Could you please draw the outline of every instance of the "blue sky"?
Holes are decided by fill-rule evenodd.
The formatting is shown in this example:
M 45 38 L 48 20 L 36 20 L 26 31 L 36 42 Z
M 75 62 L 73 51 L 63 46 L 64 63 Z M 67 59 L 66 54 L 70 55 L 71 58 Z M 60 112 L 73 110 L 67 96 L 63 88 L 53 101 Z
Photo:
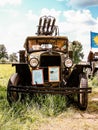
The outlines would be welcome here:
M 98 32 L 98 0 L 80 0 L 82 1 L 76 0 L 48 0 L 50 1 L 44 0 L 0 0 L 0 44 L 4 44 L 6 46 L 8 53 L 17 52 L 21 49 L 24 49 L 23 45 L 27 36 L 30 36 L 35 35 L 37 28 L 39 17 L 45 15 L 51 15 L 55 17 L 56 17 L 56 23 L 59 27 L 60 36 L 61 35 L 69 36 L 68 37 L 69 41 L 73 42 L 71 41 L 77 40 L 82 43 L 83 47 L 84 54 L 87 55 L 90 49 L 90 31 L 97 32 Z

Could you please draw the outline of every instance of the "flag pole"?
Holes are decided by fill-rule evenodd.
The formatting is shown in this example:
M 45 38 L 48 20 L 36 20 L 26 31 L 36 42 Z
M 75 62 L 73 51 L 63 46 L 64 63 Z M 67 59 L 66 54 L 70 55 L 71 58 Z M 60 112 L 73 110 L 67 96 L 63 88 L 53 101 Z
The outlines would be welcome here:
M 92 31 L 90 31 L 90 51 L 92 51 Z

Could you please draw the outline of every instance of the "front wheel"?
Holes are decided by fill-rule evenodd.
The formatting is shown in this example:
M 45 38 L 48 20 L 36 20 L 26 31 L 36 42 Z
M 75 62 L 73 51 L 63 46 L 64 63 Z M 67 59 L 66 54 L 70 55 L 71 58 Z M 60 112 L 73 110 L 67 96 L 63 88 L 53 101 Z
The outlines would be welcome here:
M 79 105 L 80 110 L 86 110 L 88 104 L 88 93 L 87 92 L 85 92 L 85 90 L 80 90 L 80 92 L 82 92 L 82 93 L 80 93 L 78 94 L 78 105 Z M 88 80 L 87 80 L 87 77 L 86 74 L 83 73 L 83 74 L 81 74 L 79 78 L 80 78 L 80 84 L 79 84 L 79 88 L 88 88 Z M 83 92 L 84 91 L 84 92 Z
M 17 102 L 21 97 L 21 96 L 22 95 L 17 92 L 10 91 L 11 86 L 18 86 L 20 83 L 20 78 L 18 74 L 16 73 L 12 75 L 9 80 L 7 88 L 7 99 L 10 105 L 13 103 Z

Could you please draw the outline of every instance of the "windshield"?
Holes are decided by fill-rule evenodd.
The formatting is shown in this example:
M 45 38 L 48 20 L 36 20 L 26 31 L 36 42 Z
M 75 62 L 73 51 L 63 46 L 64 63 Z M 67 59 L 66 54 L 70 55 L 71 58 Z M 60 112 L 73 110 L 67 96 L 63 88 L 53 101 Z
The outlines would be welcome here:
M 44 50 L 51 49 L 56 50 L 67 51 L 68 47 L 68 39 L 67 41 L 66 37 L 47 37 L 49 36 L 45 37 L 44 36 L 42 37 L 30 37 L 26 40 L 25 47 L 25 49 L 26 47 L 28 51 L 33 51 L 34 50 L 35 51 L 40 50 Z

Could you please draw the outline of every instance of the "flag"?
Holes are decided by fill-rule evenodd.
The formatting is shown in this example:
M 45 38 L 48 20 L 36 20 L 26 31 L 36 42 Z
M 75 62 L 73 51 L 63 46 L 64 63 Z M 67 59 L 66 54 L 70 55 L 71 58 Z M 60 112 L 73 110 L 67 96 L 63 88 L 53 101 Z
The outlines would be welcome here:
M 91 48 L 98 48 L 98 33 L 94 32 L 90 32 L 91 36 Z

